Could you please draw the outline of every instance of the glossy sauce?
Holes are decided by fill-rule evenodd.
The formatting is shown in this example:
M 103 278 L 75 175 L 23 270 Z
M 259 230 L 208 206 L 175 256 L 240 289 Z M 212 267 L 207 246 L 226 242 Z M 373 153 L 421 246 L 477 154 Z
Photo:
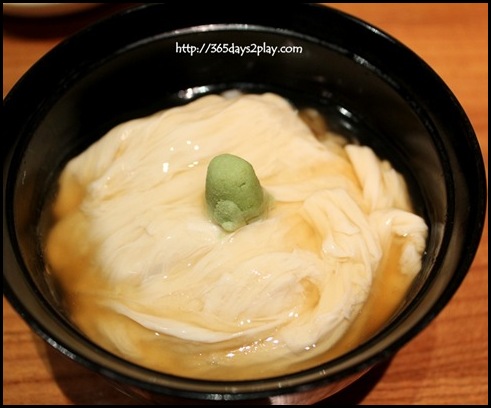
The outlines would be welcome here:
M 263 378 L 307 368 L 333 358 L 357 346 L 379 330 L 398 308 L 414 278 L 414 274 L 402 274 L 399 264 L 404 237 L 390 239 L 374 274 L 369 294 L 362 307 L 355 301 L 350 307 L 349 315 L 332 329 L 328 336 L 322 335 L 312 342 L 293 339 L 291 344 L 284 340 L 285 335 L 281 326 L 274 326 L 258 335 L 233 335 L 220 341 L 198 341 L 165 334 L 165 330 L 152 330 L 129 318 L 125 310 L 107 306 L 103 299 L 112 302 L 134 291 L 132 285 L 140 285 L 139 277 L 130 275 L 122 279 L 111 279 L 94 260 L 99 249 L 96 241 L 86 239 L 92 233 L 83 212 L 71 210 L 78 208 L 87 193 L 85 186 L 76 182 L 66 183 L 62 194 L 55 197 L 55 204 L 49 209 L 54 211 L 55 224 L 49 227 L 46 255 L 50 261 L 49 271 L 59 286 L 65 310 L 71 320 L 94 342 L 122 357 L 149 368 L 186 377 L 230 380 Z M 283 302 L 299 316 L 290 316 L 288 321 L 295 321 L 311 314 L 323 300 L 317 276 L 306 273 L 298 282 L 297 287 L 278 292 L 279 287 L 257 293 L 271 299 L 271 310 L 264 299 L 255 299 L 237 315 L 233 315 L 234 300 L 241 296 L 240 292 L 231 295 L 230 299 L 220 299 L 223 310 L 217 311 L 239 328 L 253 329 L 262 318 L 266 323 L 271 315 L 281 315 L 282 310 L 275 308 Z M 287 214 L 285 232 L 282 237 L 281 250 L 317 252 L 323 247 L 325 238 L 299 216 L 302 206 L 297 203 L 279 202 L 270 211 L 269 216 L 273 218 L 278 214 Z M 182 291 L 169 294 L 173 322 L 185 321 L 200 330 L 200 315 L 192 312 L 209 307 L 203 299 L 190 297 L 188 292 Z M 343 150 L 346 140 L 336 134 L 328 133 L 324 140 L 322 129 L 322 118 L 314 118 L 314 122 L 306 121 L 323 143 L 338 155 L 346 156 Z M 169 276 L 160 277 L 159 284 L 174 278 L 172 274 L 190 274 L 200 261 L 199 257 L 185 257 L 169 270 Z M 326 170 L 330 175 L 343 174 L 348 184 L 359 185 L 358 177 L 352 169 L 345 166 L 342 161 Z M 259 268 L 247 278 L 251 288 L 262 283 L 266 278 Z M 315 166 L 303 173 L 301 177 L 322 178 L 326 169 Z M 133 309 L 138 313 L 152 313 L 139 303 Z M 277 301 L 278 294 L 288 293 L 293 298 Z M 209 291 L 213 291 L 218 281 L 209 286 Z M 318 329 L 313 322 L 311 330 L 314 334 Z M 168 311 L 163 303 L 163 315 Z M 204 165 L 197 160 L 194 166 Z M 291 178 L 299 176 L 292 171 Z M 173 240 L 170 234 L 163 238 Z M 224 333 L 231 327 L 222 327 Z M 150 274 L 147 282 L 153 282 Z M 183 337 L 188 336 L 182 328 Z M 300 347 L 291 346 L 297 344 L 304 344 Z M 234 279 L 233 275 L 223 278 Z M 406 202 L 407 196 L 400 200 Z

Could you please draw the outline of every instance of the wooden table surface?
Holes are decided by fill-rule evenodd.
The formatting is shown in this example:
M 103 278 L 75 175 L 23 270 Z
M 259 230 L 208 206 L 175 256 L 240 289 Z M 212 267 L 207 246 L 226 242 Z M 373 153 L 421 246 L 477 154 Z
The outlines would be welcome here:
M 319 404 L 392 404 L 488 404 L 488 236 L 487 223 L 477 255 L 468 275 L 454 297 L 437 318 L 389 361 L 376 367 L 349 387 Z M 488 3 L 424 3 L 420 4 L 412 3 L 326 3 L 371 23 L 394 36 L 412 49 L 434 68 L 458 98 L 467 113 L 479 139 L 486 165 L 488 161 L 488 40 Z M 33 334 L 4 298 L 3 307 L 3 404 L 98 405 L 121 405 L 142 404 L 115 390 L 96 375 L 59 355 Z M 3 93 L 4 97 L 24 72 L 38 59 L 60 41 L 95 20 L 136 3 L 115 3 L 74 15 L 50 19 L 30 19 L 3 17 Z

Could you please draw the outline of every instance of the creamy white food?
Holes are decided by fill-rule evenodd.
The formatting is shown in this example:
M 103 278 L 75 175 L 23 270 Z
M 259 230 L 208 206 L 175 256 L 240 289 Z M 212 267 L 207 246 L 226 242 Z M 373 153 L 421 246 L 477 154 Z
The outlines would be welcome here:
M 54 223 L 47 240 L 46 252 L 52 274 L 59 282 L 70 316 L 94 341 L 140 364 L 176 374 L 201 378 L 255 378 L 284 372 L 337 346 L 364 308 L 377 279 L 401 282 L 396 292 L 400 298 L 420 269 L 427 233 L 425 221 L 413 212 L 404 180 L 386 161 L 381 161 L 369 147 L 337 142 L 335 138 L 319 141 L 289 103 L 277 95 L 268 93 L 260 95 L 242 95 L 231 98 L 215 95 L 205 96 L 191 103 L 118 125 L 76 158 L 71 160 L 61 174 L 58 193 L 53 206 Z M 204 197 L 206 169 L 213 157 L 225 153 L 240 156 L 252 164 L 259 180 L 272 199 L 266 215 L 228 234 L 210 219 Z

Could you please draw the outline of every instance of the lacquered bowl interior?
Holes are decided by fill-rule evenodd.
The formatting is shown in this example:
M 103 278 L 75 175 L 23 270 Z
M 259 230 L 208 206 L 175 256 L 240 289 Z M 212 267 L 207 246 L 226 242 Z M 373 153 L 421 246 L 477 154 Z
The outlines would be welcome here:
M 190 16 L 183 6 L 159 4 L 142 7 L 116 15 L 67 40 L 38 62 L 22 79 L 4 100 L 4 136 L 9 140 L 4 169 L 4 294 L 35 331 L 66 355 L 122 384 L 159 394 L 205 399 L 240 399 L 264 397 L 337 382 L 356 374 L 395 352 L 426 326 L 450 300 L 468 271 L 481 236 L 486 200 L 484 167 L 473 129 L 457 100 L 437 75 L 412 52 L 392 38 L 360 21 L 325 7 L 300 5 L 286 6 L 283 14 L 237 6 L 221 8 L 220 12 L 194 6 L 196 13 Z M 332 129 L 369 145 L 382 157 L 387 158 L 406 176 L 418 212 L 427 220 L 430 231 L 423 269 L 397 316 L 365 344 L 346 355 L 311 370 L 288 376 L 258 381 L 238 382 L 195 381 L 155 373 L 102 351 L 74 328 L 60 309 L 56 294 L 46 277 L 39 237 L 39 221 L 44 203 L 63 164 L 120 122 L 184 103 L 203 95 L 237 88 L 245 92 L 274 91 L 290 99 L 299 106 L 312 106 L 324 113 Z M 227 44 L 231 46 L 301 46 L 301 51 L 272 55 L 265 52 L 191 54 L 177 51 L 184 44 L 201 48 L 203 44 Z

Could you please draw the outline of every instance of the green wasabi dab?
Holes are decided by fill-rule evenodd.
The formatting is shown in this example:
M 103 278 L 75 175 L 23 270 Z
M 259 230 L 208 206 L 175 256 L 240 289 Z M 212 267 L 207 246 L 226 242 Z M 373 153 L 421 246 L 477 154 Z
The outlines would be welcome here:
M 219 225 L 227 232 L 232 232 L 261 216 L 266 211 L 266 195 L 251 164 L 240 157 L 230 154 L 223 154 L 213 158 L 209 164 L 206 177 L 206 186 L 205 193 L 208 209 L 213 221 Z

